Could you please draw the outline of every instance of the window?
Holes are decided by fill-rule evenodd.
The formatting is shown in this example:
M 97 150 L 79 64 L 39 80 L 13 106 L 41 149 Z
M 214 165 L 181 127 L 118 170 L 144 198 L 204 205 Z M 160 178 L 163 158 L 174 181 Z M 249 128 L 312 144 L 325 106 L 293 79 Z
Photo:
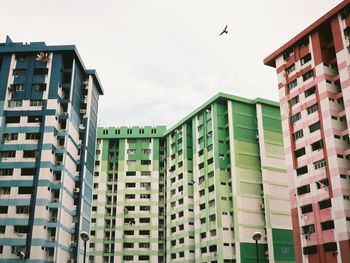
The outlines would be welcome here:
M 316 142 L 311 144 L 311 147 L 312 151 L 315 151 L 323 148 L 323 142 L 324 141 L 320 140 Z
M 127 154 L 136 154 L 136 149 L 128 149 L 127 152 Z
M 26 74 L 26 69 L 13 69 L 13 76 L 16 78 L 20 76 L 22 76 Z
M 141 171 L 141 176 L 150 176 L 151 174 L 151 172 L 149 171 Z M 136 176 L 136 171 L 135 174 Z
M 18 140 L 18 133 L 4 133 L 2 139 L 5 141 Z
M 310 53 L 306 55 L 302 58 L 301 57 L 300 63 L 301 61 L 301 65 L 303 65 L 310 61 L 312 57 L 311 58 L 311 53 Z
M 29 230 L 29 226 L 27 225 L 15 225 L 14 228 L 14 232 L 16 233 L 27 234 Z
M 6 169 L 0 169 L 0 176 L 12 176 L 13 174 L 13 168 L 10 168 Z
M 39 140 L 41 136 L 40 137 L 40 133 L 26 133 L 26 140 Z
M 22 105 L 22 100 L 9 100 L 8 103 L 8 107 L 10 108 L 17 107 L 21 107 Z
M 135 199 L 135 194 L 126 194 L 125 197 L 125 199 Z
M 303 81 L 305 81 L 313 77 L 313 71 L 311 70 L 307 72 L 301 77 L 303 77 Z
M 33 191 L 33 187 L 19 187 L 18 190 L 18 194 L 31 194 Z
M 20 84 L 11 84 L 10 89 L 10 91 L 21 92 L 19 91 L 24 91 L 24 85 Z
M 308 225 L 302 226 L 302 232 L 303 234 L 307 234 L 314 233 L 315 232 L 315 228 L 314 224 L 310 224 Z
M 298 103 L 299 103 L 299 96 L 298 95 L 294 97 L 288 101 L 290 107 L 291 106 L 292 106 Z
M 34 68 L 33 74 L 36 75 L 44 75 L 48 74 L 48 68 Z
M 313 163 L 314 165 L 315 170 L 320 169 L 326 166 L 326 162 L 323 158 L 323 160 L 319 160 L 319 161 Z
M 295 114 L 290 117 L 290 119 L 291 123 L 295 123 L 297 121 L 301 119 L 301 113 L 299 112 Z
M 151 160 L 141 160 L 141 165 L 150 165 L 151 164 Z
M 294 152 L 295 153 L 295 157 L 297 158 L 306 154 L 305 149 L 304 147 L 299 149 Z
M 8 124 L 15 123 L 19 123 L 20 121 L 20 116 L 8 116 L 5 118 L 5 122 Z
M 134 183 L 126 183 L 126 188 L 135 188 L 136 186 L 136 184 Z
M 38 153 L 34 150 L 24 150 L 23 153 L 23 158 L 34 158 L 36 157 L 36 153 Z
M 317 122 L 309 126 L 309 130 L 311 134 L 312 133 L 320 129 L 320 122 Z
M 28 116 L 28 123 L 38 123 L 42 122 L 42 116 Z
M 314 94 L 315 94 L 316 88 L 315 86 L 314 86 L 310 88 L 304 92 L 305 98 L 310 96 Z
M 293 64 L 285 70 L 287 75 L 288 75 L 294 71 L 295 69 L 295 64 Z
M 29 214 L 30 210 L 30 206 L 16 206 L 16 213 L 19 214 Z
M 331 199 L 328 199 L 318 202 L 320 210 L 325 209 L 331 207 L 332 207 Z
M 297 86 L 298 85 L 297 80 L 296 78 L 295 80 L 294 80 L 288 84 L 288 89 L 291 90 Z
M 0 234 L 4 234 L 6 229 L 6 226 L 4 225 L 0 225 Z M 0 252 L 0 254 L 1 254 L 1 253 Z
M 140 242 L 139 244 L 139 248 L 149 248 L 150 246 L 150 244 L 145 242 Z
M 333 251 L 337 251 L 337 243 L 335 242 L 330 242 L 332 243 L 327 243 L 323 244 L 324 251 L 327 252 Z
M 43 106 L 44 105 L 44 101 L 42 100 L 31 100 L 30 102 L 30 106 Z
M 334 229 L 334 222 L 333 220 L 329 220 L 331 221 L 321 222 L 321 226 L 323 231 L 326 230 Z
M 0 187 L 0 195 L 9 195 L 11 190 L 11 187 Z
M 147 255 L 139 255 L 139 260 L 149 260 L 149 256 Z
M 307 108 L 307 112 L 309 115 L 313 113 L 314 112 L 316 112 L 318 108 L 317 104 L 316 104 L 312 105 L 312 106 Z
M 127 171 L 126 174 L 126 176 L 136 176 L 136 171 Z
M 46 84 L 42 83 L 44 84 L 33 84 L 32 86 L 32 90 L 35 91 L 45 91 L 46 89 Z
M 0 151 L 0 158 L 14 158 L 16 155 L 16 151 Z
M 317 247 L 318 246 L 315 245 L 311 246 L 303 247 L 303 253 L 304 255 L 315 254 L 317 253 Z
M 302 195 L 310 192 L 310 185 L 305 185 L 297 188 L 297 193 L 298 195 Z
M 123 248 L 134 248 L 134 243 L 132 243 L 124 242 L 123 244 Z
M 37 170 L 36 168 L 22 168 L 21 171 L 21 176 L 34 176 L 36 174 Z
M 151 221 L 151 219 L 147 217 L 141 217 L 140 219 L 140 223 L 150 223 Z
M 305 205 L 301 207 L 301 211 L 303 215 L 304 214 L 312 212 L 313 210 L 312 204 L 307 204 L 309 205 Z
M 299 139 L 303 137 L 303 130 L 301 130 L 303 129 L 299 130 L 293 133 L 293 137 L 295 141 L 296 140 Z
M 148 230 L 140 230 L 139 233 L 141 235 L 149 235 L 150 233 L 150 231 Z
M 296 169 L 297 175 L 298 176 L 308 173 L 308 169 L 307 165 Z
M 0 206 L 0 214 L 7 214 L 8 212 L 8 206 Z

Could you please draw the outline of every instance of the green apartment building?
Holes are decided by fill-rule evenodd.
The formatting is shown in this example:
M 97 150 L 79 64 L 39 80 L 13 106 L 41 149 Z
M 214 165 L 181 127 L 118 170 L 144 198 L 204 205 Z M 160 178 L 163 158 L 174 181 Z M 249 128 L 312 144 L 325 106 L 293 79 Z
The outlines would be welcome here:
M 90 251 L 90 261 L 96 262 L 257 262 L 255 241 L 251 238 L 256 231 L 263 233 L 258 245 L 259 262 L 294 262 L 294 253 L 287 179 L 285 165 L 279 108 L 277 103 L 259 98 L 251 100 L 225 94 L 219 93 L 167 131 L 164 126 L 152 127 L 143 127 L 99 128 L 96 158 Z

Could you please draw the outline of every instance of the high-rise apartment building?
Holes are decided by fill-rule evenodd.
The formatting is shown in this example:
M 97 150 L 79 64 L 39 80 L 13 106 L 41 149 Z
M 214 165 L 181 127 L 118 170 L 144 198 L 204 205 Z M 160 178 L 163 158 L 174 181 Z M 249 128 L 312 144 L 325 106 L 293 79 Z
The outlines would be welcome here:
M 94 197 L 92 238 L 90 248 L 91 261 L 100 262 L 256 262 L 256 245 L 252 237 L 257 230 L 263 234 L 258 244 L 259 259 L 264 262 L 268 259 L 272 262 L 294 262 L 294 252 L 287 183 L 279 108 L 277 103 L 261 99 L 251 100 L 220 93 L 214 97 L 167 131 L 163 127 L 99 128 L 94 183 Z
M 90 248 L 90 262 L 164 262 L 165 238 L 165 145 L 163 135 L 166 129 L 164 125 L 156 127 L 143 127 L 98 129 L 94 179 L 94 188 L 92 214 L 92 222 Z
M 265 59 L 264 64 L 277 68 L 278 84 L 281 107 L 281 116 L 289 182 L 289 191 L 297 262 L 349 262 L 350 252 L 350 147 L 349 137 L 350 117 L 350 54 L 349 38 L 350 34 L 350 1 L 346 0 L 342 2 Z
M 99 97 L 103 92 L 95 70 L 86 70 L 75 46 L 48 46 L 44 42 L 24 43 L 14 43 L 7 36 L 6 43 L 0 44 L 0 195 L 0 262 L 12 262 L 24 258 L 28 262 L 81 262 L 82 249 L 79 233 L 90 229 L 90 218 L 92 199 L 92 189 L 98 102 Z

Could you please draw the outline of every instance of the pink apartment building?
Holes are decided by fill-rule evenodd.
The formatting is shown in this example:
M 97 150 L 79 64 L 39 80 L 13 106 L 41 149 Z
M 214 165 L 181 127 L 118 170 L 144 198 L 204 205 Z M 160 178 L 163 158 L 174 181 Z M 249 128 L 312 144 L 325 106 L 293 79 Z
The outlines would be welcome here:
M 264 60 L 264 64 L 276 68 L 277 71 L 283 133 L 289 181 L 289 192 L 297 262 L 350 262 L 350 145 L 349 138 L 350 114 L 350 0 L 345 0 L 270 55 Z

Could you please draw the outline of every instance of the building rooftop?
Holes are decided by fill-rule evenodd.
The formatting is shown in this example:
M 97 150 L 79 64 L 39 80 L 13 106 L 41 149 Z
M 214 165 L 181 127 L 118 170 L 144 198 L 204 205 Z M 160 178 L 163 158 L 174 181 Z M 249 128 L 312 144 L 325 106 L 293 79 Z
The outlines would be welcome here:
M 13 42 L 8 35 L 5 42 L 0 44 L 0 54 L 15 53 L 41 52 L 63 52 L 61 51 L 73 52 L 74 55 L 78 62 L 84 70 L 86 75 L 91 75 L 98 84 L 98 89 L 101 95 L 104 93 L 100 80 L 95 69 L 87 69 L 84 64 L 79 54 L 75 45 L 48 45 L 44 42 Z
M 338 12 L 346 6 L 350 4 L 350 0 L 345 0 L 339 4 L 324 15 L 313 23 L 282 46 L 264 59 L 264 64 L 272 67 L 276 67 L 275 63 L 275 59 L 285 51 L 303 38 L 311 33 L 315 30 L 321 25 L 337 14 Z

